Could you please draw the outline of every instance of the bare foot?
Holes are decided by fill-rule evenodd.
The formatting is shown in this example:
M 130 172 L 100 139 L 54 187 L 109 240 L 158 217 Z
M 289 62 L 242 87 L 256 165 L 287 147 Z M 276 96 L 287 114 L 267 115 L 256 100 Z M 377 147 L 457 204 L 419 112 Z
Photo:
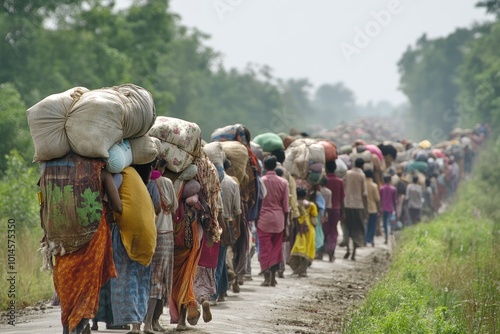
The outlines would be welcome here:
M 204 301 L 202 304 L 203 314 L 203 319 L 205 323 L 209 322 L 212 320 L 212 316 L 210 308 L 210 304 L 208 301 Z
M 176 331 L 184 331 L 188 330 L 188 328 L 184 323 L 184 325 L 179 323 L 176 328 Z
M 139 334 L 140 332 L 140 324 L 132 324 L 132 329 L 128 332 L 126 333 L 129 334 Z
M 166 332 L 166 328 L 162 327 L 159 322 L 158 320 L 154 320 L 153 322 L 152 329 L 155 331 L 162 332 Z
M 143 332 L 147 334 L 154 334 L 154 330 L 151 324 L 146 324 L 145 322 Z
M 233 287 L 232 288 L 234 293 L 239 293 L 240 291 L 239 283 L 237 279 L 235 278 L 233 285 Z
M 187 309 L 187 321 L 190 325 L 194 326 L 198 323 L 199 317 L 200 319 L 201 314 L 200 310 L 196 307 L 188 306 Z

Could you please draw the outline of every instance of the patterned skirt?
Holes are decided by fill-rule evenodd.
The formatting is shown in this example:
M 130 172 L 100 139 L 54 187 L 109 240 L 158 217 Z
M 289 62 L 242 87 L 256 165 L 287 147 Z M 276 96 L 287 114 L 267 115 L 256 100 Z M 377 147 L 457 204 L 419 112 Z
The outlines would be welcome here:
M 156 299 L 168 300 L 172 286 L 174 251 L 174 244 L 173 231 L 167 232 L 158 232 L 155 251 L 151 263 L 151 270 L 150 289 L 149 298 Z
M 197 302 L 201 303 L 205 300 L 209 300 L 211 295 L 216 294 L 215 275 L 215 268 L 210 268 L 198 266 L 194 280 L 194 290 Z

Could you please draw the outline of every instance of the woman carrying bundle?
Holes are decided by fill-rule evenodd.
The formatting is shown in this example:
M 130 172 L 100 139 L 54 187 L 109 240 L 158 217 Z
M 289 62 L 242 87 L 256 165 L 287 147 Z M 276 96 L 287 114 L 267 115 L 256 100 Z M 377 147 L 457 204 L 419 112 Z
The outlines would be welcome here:
M 98 308 L 100 288 L 111 278 L 117 275 L 113 260 L 111 235 L 109 223 L 106 218 L 113 211 L 120 214 L 122 210 L 122 204 L 111 174 L 103 170 L 104 162 L 100 159 L 84 158 L 72 152 L 66 156 L 43 163 L 40 181 L 42 227 L 44 231 L 42 242 L 42 252 L 45 257 L 47 267 L 52 267 L 52 256 L 54 256 L 53 273 L 54 286 L 61 303 L 61 319 L 64 334 L 90 333 L 89 319 L 94 318 Z

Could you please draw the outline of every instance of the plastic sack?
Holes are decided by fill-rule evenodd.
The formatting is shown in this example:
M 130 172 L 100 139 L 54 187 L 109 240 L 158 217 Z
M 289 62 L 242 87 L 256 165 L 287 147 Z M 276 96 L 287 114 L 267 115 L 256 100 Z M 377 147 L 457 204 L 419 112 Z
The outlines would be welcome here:
M 106 166 L 105 168 L 111 173 L 119 173 L 128 166 L 132 164 L 133 159 L 132 154 L 132 150 L 129 141 L 126 139 L 114 145 L 108 150 L 109 157 L 105 159 Z

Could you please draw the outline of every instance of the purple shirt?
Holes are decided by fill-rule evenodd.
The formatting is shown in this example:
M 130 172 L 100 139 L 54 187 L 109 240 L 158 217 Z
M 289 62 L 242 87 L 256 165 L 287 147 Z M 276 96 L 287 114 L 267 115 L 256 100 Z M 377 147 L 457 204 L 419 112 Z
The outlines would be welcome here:
M 391 212 L 395 211 L 396 200 L 397 196 L 397 191 L 395 187 L 389 184 L 384 184 L 380 189 L 381 207 L 383 212 Z
M 284 231 L 285 214 L 289 212 L 289 205 L 288 198 L 289 196 L 288 183 L 284 178 L 280 177 L 273 171 L 268 171 L 261 179 L 265 186 L 267 191 L 267 193 L 263 201 L 258 222 L 258 228 L 267 233 L 278 233 Z

